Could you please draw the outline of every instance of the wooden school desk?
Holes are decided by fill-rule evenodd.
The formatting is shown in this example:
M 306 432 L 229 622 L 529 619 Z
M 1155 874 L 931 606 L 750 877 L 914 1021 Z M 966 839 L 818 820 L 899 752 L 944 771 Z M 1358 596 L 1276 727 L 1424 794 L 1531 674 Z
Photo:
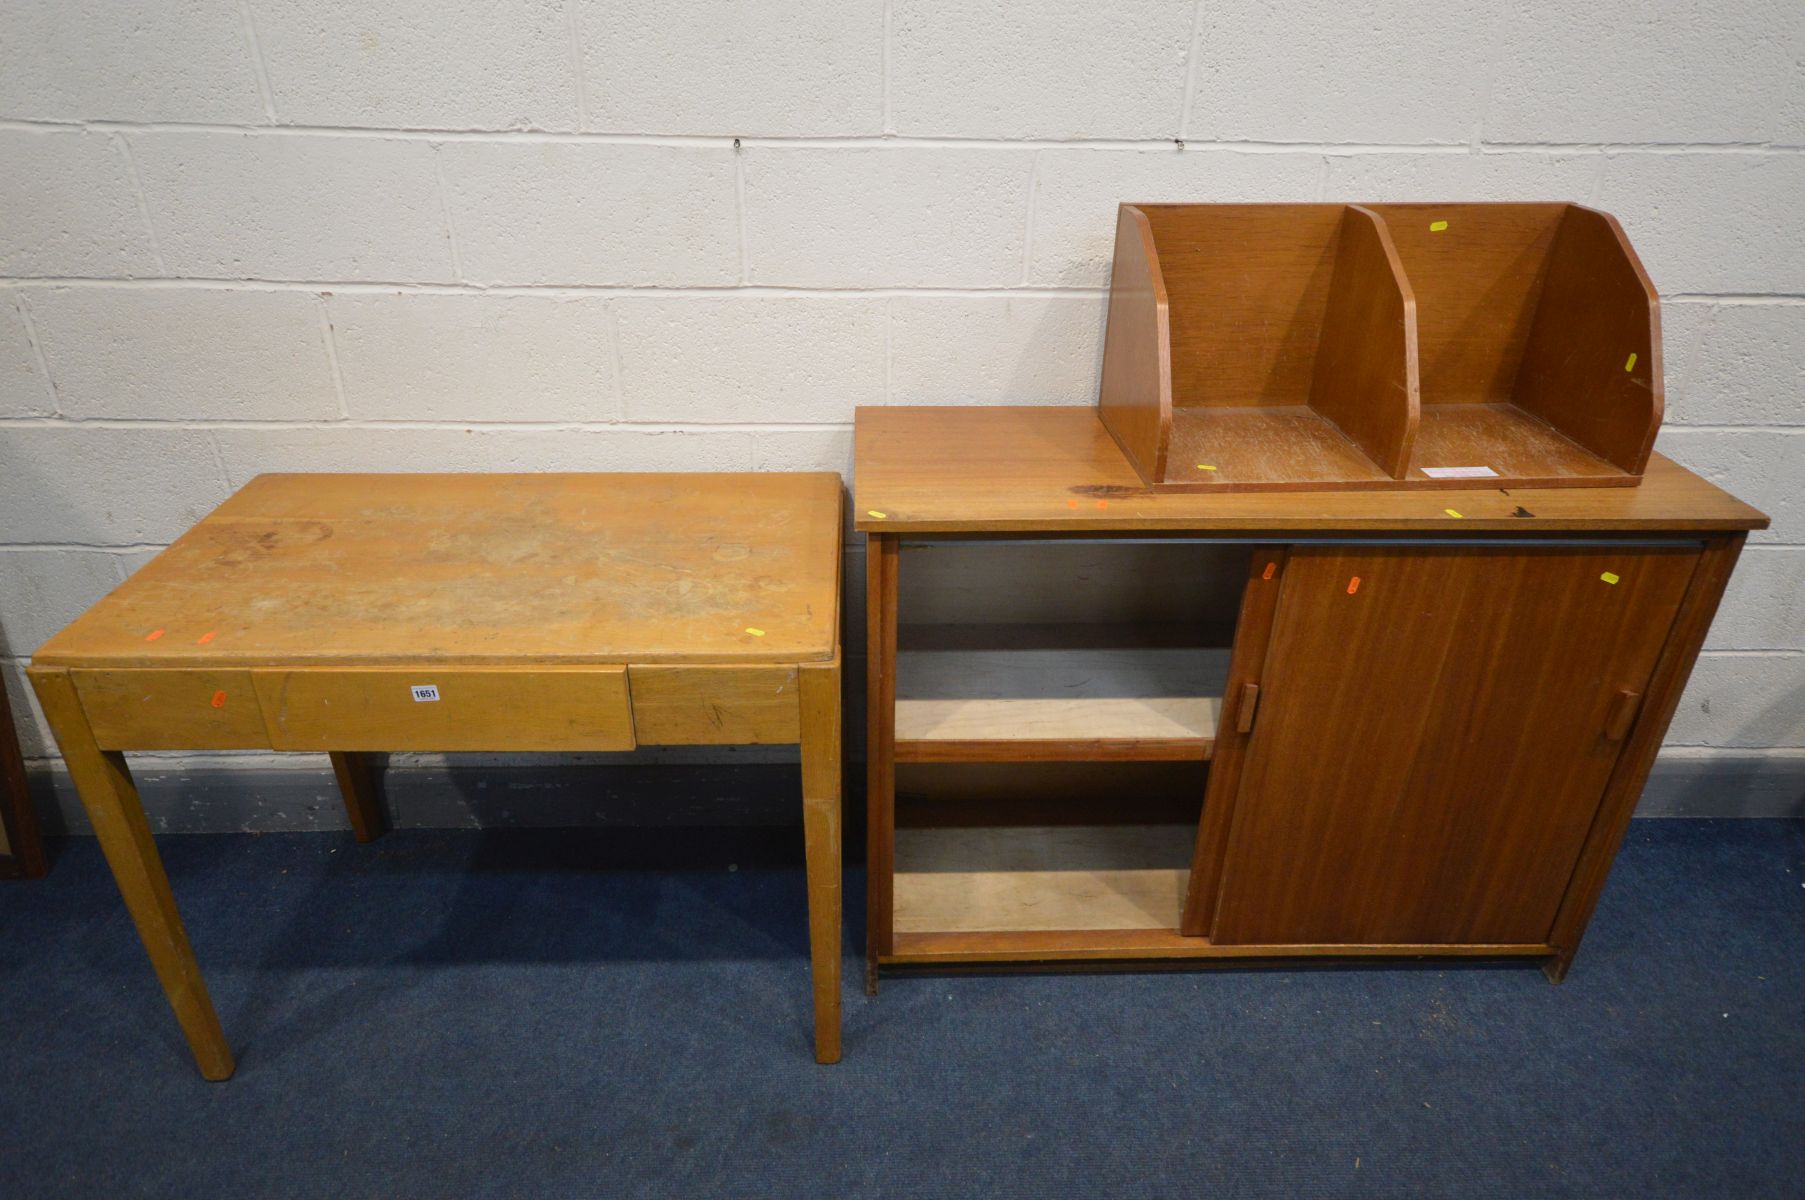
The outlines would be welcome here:
M 880 968 L 1011 963 L 1463 955 L 1536 960 L 1557 981 L 1570 964 L 1747 532 L 1767 526 L 1763 515 L 1658 454 L 1638 487 L 1165 493 L 1146 486 L 1092 408 L 859 408 L 856 416 L 855 521 L 868 540 L 869 986 Z M 1097 589 L 1120 573 L 1127 600 L 1076 629 L 1067 593 Z M 1043 569 L 1081 541 L 1083 571 Z M 1144 785 L 1158 771 L 1179 776 L 1170 796 Z M 1081 771 L 1100 785 L 1074 796 Z
M 843 493 L 836 474 L 266 475 L 253 481 L 37 652 L 29 673 L 120 889 L 204 1077 L 227 1079 L 235 1065 L 186 937 L 123 751 L 242 749 L 330 752 L 354 826 L 364 840 L 382 831 L 368 751 L 613 751 L 654 744 L 800 743 L 817 1060 L 840 1058 L 841 666 L 838 632 Z

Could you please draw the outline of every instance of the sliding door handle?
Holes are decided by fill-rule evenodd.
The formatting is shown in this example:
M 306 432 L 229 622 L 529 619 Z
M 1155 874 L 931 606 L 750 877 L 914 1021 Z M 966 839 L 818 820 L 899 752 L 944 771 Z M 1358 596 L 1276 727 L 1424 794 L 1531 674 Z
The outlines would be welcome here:
M 1246 734 L 1252 729 L 1259 696 L 1259 685 L 1255 683 L 1246 683 L 1241 687 L 1236 704 L 1236 728 L 1239 733 Z
M 1641 693 L 1627 689 L 1621 689 L 1612 701 L 1606 719 L 1604 735 L 1608 741 L 1620 741 L 1628 734 L 1635 720 L 1641 699 Z

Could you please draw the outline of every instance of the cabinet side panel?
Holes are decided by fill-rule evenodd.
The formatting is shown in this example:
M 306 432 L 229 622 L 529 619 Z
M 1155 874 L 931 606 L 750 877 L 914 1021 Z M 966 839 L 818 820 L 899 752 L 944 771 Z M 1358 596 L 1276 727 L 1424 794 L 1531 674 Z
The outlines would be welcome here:
M 899 542 L 894 535 L 868 535 L 867 546 L 867 884 L 867 988 L 875 990 L 877 957 L 893 950 L 893 923 L 895 818 L 895 719 Z
M 1611 865 L 1716 612 L 1747 535 L 1737 534 L 1713 540 L 1702 556 L 1681 609 L 1647 687 L 1644 702 L 1609 783 L 1547 940 L 1559 950 L 1547 971 L 1558 983 L 1573 959 L 1603 887 Z

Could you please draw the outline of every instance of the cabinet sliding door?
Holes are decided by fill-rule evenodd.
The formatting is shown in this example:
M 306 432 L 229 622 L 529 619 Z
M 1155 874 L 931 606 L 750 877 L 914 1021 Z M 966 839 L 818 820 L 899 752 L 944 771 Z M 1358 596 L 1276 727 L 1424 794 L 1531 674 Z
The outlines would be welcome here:
M 1420 546 L 1296 546 L 1286 557 L 1269 643 L 1257 667 L 1257 696 L 1238 780 L 1223 820 L 1204 825 L 1223 866 L 1212 895 L 1192 895 L 1188 912 L 1214 943 L 1228 945 L 1524 945 L 1544 942 L 1699 555 L 1698 547 Z

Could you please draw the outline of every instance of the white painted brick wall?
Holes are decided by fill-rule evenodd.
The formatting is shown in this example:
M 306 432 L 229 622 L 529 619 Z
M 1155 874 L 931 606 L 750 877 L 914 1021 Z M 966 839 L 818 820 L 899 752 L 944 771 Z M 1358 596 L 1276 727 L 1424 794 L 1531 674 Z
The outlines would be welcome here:
M 71 419 L 104 418 L 179 421 L 199 419 L 317 421 L 336 419 L 339 408 L 327 359 L 320 298 L 299 292 L 177 288 L 119 289 L 84 287 L 21 289 L 55 393 L 58 412 Z
M 122 278 L 158 274 L 159 266 L 148 230 L 135 201 L 131 173 L 122 142 L 114 136 L 47 128 L 0 128 L 0 271 L 7 276 L 89 276 Z
M 752 283 L 844 288 L 1009 286 L 1020 281 L 1033 153 L 1027 150 L 861 146 L 842 148 L 756 148 L 745 152 L 744 243 L 749 278 Z
M 1754 303 L 1734 303 L 1708 306 L 1668 306 L 1663 314 L 1667 338 L 1672 338 L 1674 310 L 1684 313 L 1682 327 L 1692 324 L 1694 310 L 1703 314 L 1693 342 L 1686 346 L 1679 364 L 1670 356 L 1667 373 L 1667 421 L 1676 424 L 1774 426 L 1798 424 L 1805 395 L 1805 314 L 1799 307 Z
M 47 752 L 17 669 L 44 636 L 254 474 L 268 470 L 851 469 L 851 410 L 856 403 L 1088 403 L 1093 399 L 1117 201 L 1572 198 L 1619 215 L 1663 294 L 1669 415 L 1660 448 L 1769 510 L 1776 528 L 1752 539 L 1673 731 L 1674 754 L 1800 754 L 1805 738 L 1805 217 L 1805 6 L 1749 0 L 1649 14 L 1631 0 L 1371 7 L 1323 0 L 1278 7 L 1247 0 L 1001 6 L 969 0 L 807 0 L 787 5 L 629 0 L 0 0 L 0 664 L 34 757 Z
M 13 653 L 24 654 L 41 644 L 123 581 L 127 575 L 125 557 L 107 549 L 30 547 L 0 550 L 0 610 L 8 614 L 3 636 Z
M 512 129 L 567 130 L 577 128 L 577 90 L 570 71 L 571 42 L 564 5 L 557 0 L 356 0 L 260 0 L 251 7 L 256 39 L 267 73 L 273 107 L 283 123 L 306 126 L 358 126 L 396 129 Z
M 1318 199 L 1322 184 L 1324 157 L 1310 153 L 1253 153 L 1217 148 L 1179 148 L 1171 143 L 1144 148 L 1115 150 L 1069 148 L 1044 151 L 1037 159 L 1028 283 L 1041 286 L 1107 288 L 1113 254 L 1116 210 L 1122 201 L 1269 202 Z
M 10 289 L 0 290 L 0 418 L 46 416 L 55 412 L 54 398 L 45 372 L 41 369 L 26 320 L 19 293 Z
M 450 281 L 454 274 L 431 145 L 412 140 L 201 132 L 156 132 L 130 135 L 127 139 L 142 187 L 156 241 L 171 276 L 235 279 Z
M 257 122 L 267 117 L 237 0 L 9 0 L 0 10 L 6 34 L 0 38 L 0 113 L 7 117 L 69 122 L 100 120 L 132 121 Z
M 1229 141 L 1466 143 L 1484 115 L 1489 40 L 1510 9 L 1487 0 L 1451 0 L 1435 4 L 1350 3 L 1345 0 L 1294 0 L 1281 6 L 1240 0 L 1228 4 L 1200 3 L 1195 73 L 1184 137 Z
M 1044 404 L 1081 405 L 1095 402 L 1100 377 L 1101 347 L 1107 308 L 1103 296 L 901 296 L 890 301 L 890 392 L 892 403 L 909 405 Z
M 610 421 L 619 416 L 614 347 L 607 300 L 601 297 L 389 293 L 333 295 L 327 304 L 347 415 L 353 420 L 548 421 Z
M 612 133 L 789 136 L 872 136 L 884 132 L 884 3 L 880 0 L 788 0 L 780 6 L 747 4 L 736 0 L 690 0 L 677 4 L 652 0 L 578 0 L 570 9 L 580 52 L 585 129 Z
M 1122 5 L 1079 0 L 1043 0 L 1034 4 L 998 4 L 983 0 L 892 0 L 890 56 L 893 125 L 897 134 L 1008 138 L 1159 138 L 1173 136 L 1173 117 L 1183 106 L 1193 4 L 1188 0 L 1148 0 Z
M 1492 26 L 1498 41 L 1485 128 L 1487 135 L 1506 142 L 1771 142 L 1798 146 L 1805 138 L 1805 89 L 1801 89 L 1799 51 L 1805 44 L 1805 7 L 1783 0 L 1749 3 L 1664 5 L 1645 9 L 1620 3 L 1576 4 L 1563 0 L 1533 0 L 1499 8 L 1511 17 Z
M 457 141 L 440 147 L 449 223 L 466 281 L 479 284 L 691 286 L 733 284 L 741 278 L 741 251 L 735 207 L 735 165 L 730 148 L 546 141 Z
M 1475 153 L 1464 151 L 1453 153 L 1390 153 L 1330 154 L 1324 200 L 1398 202 L 1435 198 L 1456 201 L 1480 201 L 1516 196 L 1552 199 L 1585 200 L 1595 192 L 1605 161 L 1598 154 L 1502 151 Z
M 180 425 L 63 423 L 11 424 L 0 438 L 0 546 L 62 545 L 123 546 L 172 541 L 228 495 L 211 430 Z
M 631 421 L 762 423 L 781 413 L 787 421 L 829 424 L 840 421 L 853 406 L 885 404 L 885 305 L 881 299 L 846 297 L 823 298 L 754 296 L 745 298 L 621 299 L 615 302 L 625 415 Z

